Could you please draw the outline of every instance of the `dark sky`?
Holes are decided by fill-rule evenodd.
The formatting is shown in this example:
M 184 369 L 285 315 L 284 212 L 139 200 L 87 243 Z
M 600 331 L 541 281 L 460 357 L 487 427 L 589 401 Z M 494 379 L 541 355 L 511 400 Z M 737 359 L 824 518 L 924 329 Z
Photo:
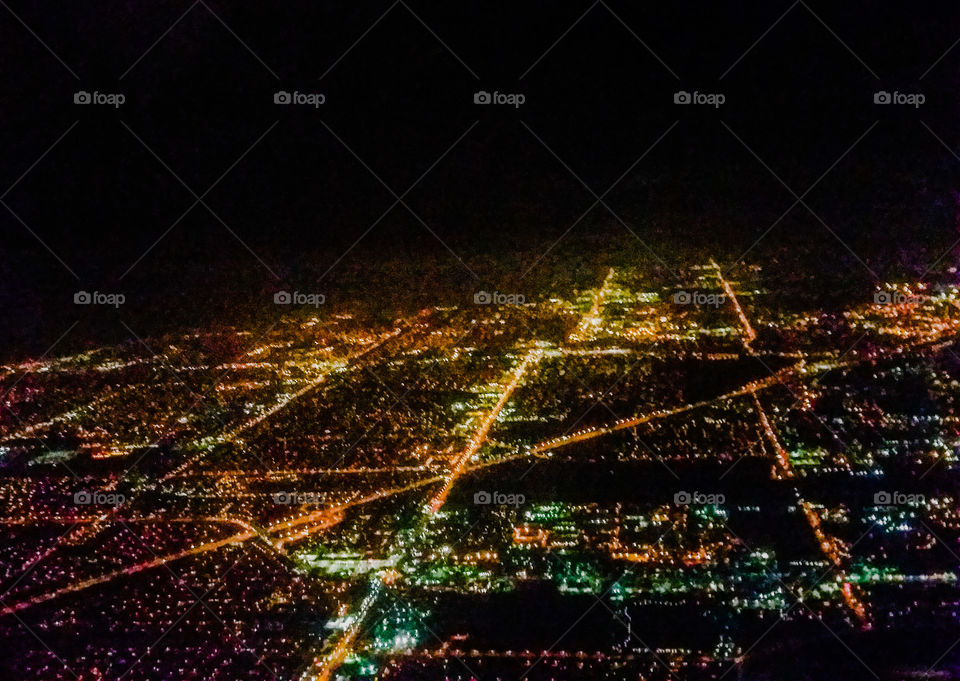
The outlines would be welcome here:
M 671 268 L 708 252 L 731 263 L 770 229 L 746 258 L 766 266 L 810 268 L 810 280 L 873 283 L 877 277 L 920 274 L 949 248 L 956 234 L 958 68 L 960 24 L 956 3 L 860 2 L 578 3 L 532 2 L 223 3 L 215 2 L 51 4 L 13 0 L 0 14 L 2 194 L 0 212 L 0 353 L 40 354 L 78 320 L 59 351 L 127 337 L 125 323 L 143 335 L 192 326 L 250 323 L 280 287 L 325 292 L 331 306 L 416 306 L 457 299 L 482 286 L 522 288 L 533 295 L 585 282 L 608 262 L 650 249 Z M 78 289 L 125 293 L 121 310 L 74 306 L 71 298 Z M 475 91 L 523 94 L 522 106 L 476 105 Z M 674 104 L 676 91 L 721 93 L 722 106 Z M 274 104 L 276 91 L 324 94 L 322 106 Z M 876 91 L 924 94 L 921 106 L 874 104 Z M 77 91 L 123 94 L 121 106 L 74 104 Z

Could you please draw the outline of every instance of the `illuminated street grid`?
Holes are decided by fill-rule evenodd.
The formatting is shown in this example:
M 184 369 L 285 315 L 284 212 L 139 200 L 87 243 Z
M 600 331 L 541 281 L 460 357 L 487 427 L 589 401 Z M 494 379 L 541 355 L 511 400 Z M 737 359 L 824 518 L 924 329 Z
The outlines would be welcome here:
M 600 272 L 595 289 L 533 298 L 522 304 L 475 304 L 427 310 L 373 329 L 348 316 L 289 315 L 264 334 L 233 330 L 159 339 L 1 368 L 0 625 L 7 678 L 78 679 L 554 679 L 776 678 L 798 660 L 829 650 L 849 663 L 830 678 L 876 678 L 894 668 L 916 676 L 957 666 L 958 542 L 957 468 L 960 295 L 953 284 L 888 283 L 837 315 L 794 308 L 759 266 L 733 268 L 708 261 L 684 270 L 684 286 L 640 266 Z

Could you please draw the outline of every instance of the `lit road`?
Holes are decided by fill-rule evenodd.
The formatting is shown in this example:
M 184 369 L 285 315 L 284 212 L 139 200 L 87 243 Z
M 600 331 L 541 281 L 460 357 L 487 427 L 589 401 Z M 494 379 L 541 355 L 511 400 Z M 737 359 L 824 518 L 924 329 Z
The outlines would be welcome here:
M 750 343 L 756 339 L 756 334 L 744 312 L 737 298 L 735 291 L 729 282 L 725 279 L 719 266 L 712 258 L 710 264 L 715 270 L 717 278 L 723 289 L 733 305 L 743 330 L 743 343 L 748 352 L 753 353 Z
M 301 681 L 329 681 L 336 670 L 340 667 L 352 648 L 355 641 L 361 630 L 364 623 L 381 592 L 383 581 L 381 575 L 373 575 L 370 580 L 371 584 L 370 589 L 358 607 L 352 623 L 337 642 L 332 651 L 322 658 L 315 660 L 313 665 L 301 676 Z
M 175 553 L 162 556 L 101 575 L 74 583 L 58 589 L 44 593 L 3 608 L 0 612 L 1 617 L 65 595 L 105 583 L 119 577 L 130 575 L 154 568 L 179 559 L 218 549 L 231 544 L 240 544 L 257 535 L 252 528 L 243 531 L 221 540 L 199 544 Z
M 853 586 L 846 577 L 845 564 L 845 556 L 839 540 L 827 534 L 822 527 L 820 517 L 813 505 L 802 499 L 796 489 L 801 508 L 821 550 L 838 571 L 843 582 L 841 593 L 844 602 L 865 628 L 869 628 L 870 624 L 865 605 L 858 599 Z M 776 479 L 794 478 L 790 456 L 782 444 L 755 390 L 751 390 L 760 423 L 767 439 L 773 449 L 776 463 L 773 472 Z M 744 331 L 743 340 L 744 347 L 752 354 L 756 354 L 749 344 L 756 338 L 756 334 L 738 301 L 734 289 L 724 277 L 717 263 L 711 259 L 711 263 L 726 294 L 731 300 Z
M 605 426 L 588 428 L 566 435 L 544 441 L 535 445 L 528 450 L 532 455 L 557 449 L 606 435 L 615 431 L 632 428 L 653 421 L 674 416 L 688 411 L 708 406 L 718 401 L 738 397 L 780 384 L 782 377 L 800 369 L 802 365 L 796 365 L 782 370 L 767 378 L 752 382 L 738 389 L 713 398 L 665 410 L 658 410 L 644 415 L 621 419 Z
M 774 474 L 777 479 L 784 477 L 789 478 L 793 476 L 789 455 L 782 446 L 776 433 L 759 399 L 754 390 L 752 394 L 759 419 L 765 435 L 774 451 L 776 465 L 774 469 Z
M 601 286 L 596 293 L 590 310 L 584 315 L 576 328 L 568 337 L 568 341 L 573 342 L 579 342 L 589 339 L 600 325 L 601 321 L 601 311 L 611 283 L 615 273 L 614 268 L 610 268 Z
M 467 446 L 457 457 L 453 464 L 441 489 L 430 502 L 429 507 L 431 513 L 436 513 L 443 505 L 452 487 L 467 465 L 479 451 L 487 439 L 490 430 L 496 421 L 501 411 L 510 398 L 513 392 L 520 383 L 529 368 L 537 364 L 543 356 L 543 351 L 537 348 L 529 351 L 514 371 L 512 377 L 503 388 L 499 400 L 493 408 L 485 417 L 478 428 L 471 437 Z
M 236 440 L 240 434 L 250 429 L 275 415 L 291 403 L 307 394 L 318 386 L 327 378 L 328 372 L 322 372 L 297 391 L 283 397 L 271 407 L 253 418 L 239 424 L 218 438 L 222 442 L 228 442 Z M 403 333 L 405 329 L 398 327 L 378 341 L 339 361 L 347 364 L 353 362 L 378 349 L 385 343 Z M 207 452 L 201 450 L 198 454 L 190 458 L 160 480 L 165 481 L 183 474 L 195 461 Z M 412 327 L 404 320 L 408 330 Z

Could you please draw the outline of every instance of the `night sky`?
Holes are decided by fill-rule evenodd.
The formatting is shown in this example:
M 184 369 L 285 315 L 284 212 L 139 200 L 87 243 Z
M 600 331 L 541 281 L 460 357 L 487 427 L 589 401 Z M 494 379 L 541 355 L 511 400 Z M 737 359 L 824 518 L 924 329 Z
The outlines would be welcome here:
M 170 3 L 3 3 L 0 84 L 2 161 L 0 223 L 0 351 L 5 356 L 39 356 L 70 329 L 56 353 L 146 335 L 202 326 L 255 324 L 277 314 L 271 295 L 282 288 L 324 292 L 329 309 L 383 316 L 462 299 L 481 287 L 524 291 L 530 298 L 591 285 L 609 264 L 642 259 L 666 271 L 707 255 L 732 263 L 740 258 L 815 282 L 807 293 L 821 304 L 870 291 L 879 279 L 952 267 L 957 201 L 957 98 L 960 19 L 954 3 L 788 2 L 724 3 L 427 3 L 421 2 L 232 4 L 202 0 Z M 73 305 L 77 290 L 124 293 L 122 308 Z M 724 95 L 720 106 L 674 104 L 678 91 Z M 477 91 L 523 95 L 521 106 L 473 103 Z M 322 105 L 273 103 L 280 91 L 324 95 Z M 74 103 L 80 92 L 124 95 L 121 106 Z M 880 92 L 924 95 L 923 104 L 876 104 Z

